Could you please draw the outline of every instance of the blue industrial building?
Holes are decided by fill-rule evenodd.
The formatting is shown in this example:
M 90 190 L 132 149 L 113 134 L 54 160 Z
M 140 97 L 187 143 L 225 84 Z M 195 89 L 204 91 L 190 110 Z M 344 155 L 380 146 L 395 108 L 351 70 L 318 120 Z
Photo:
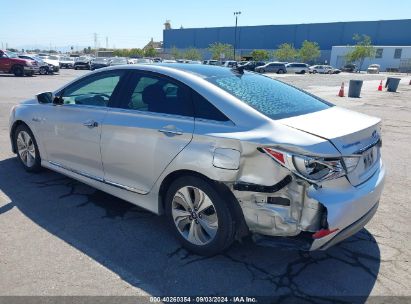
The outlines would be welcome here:
M 411 46 L 411 19 L 405 19 L 403 20 L 367 21 L 324 23 L 281 25 L 241 26 L 237 26 L 237 46 L 238 54 L 247 55 L 251 50 L 258 49 L 275 50 L 283 43 L 291 43 L 297 48 L 301 47 L 304 40 L 315 41 L 320 45 L 321 53 L 320 61 L 330 60 L 332 46 L 338 46 L 354 44 L 352 38 L 354 34 L 365 34 L 370 36 L 374 45 L 396 46 L 396 45 L 407 46 Z M 235 27 L 216 27 L 214 28 L 199 28 L 165 29 L 163 33 L 164 48 L 166 52 L 175 47 L 178 49 L 184 49 L 192 47 L 203 50 L 205 56 L 207 56 L 207 49 L 209 45 L 215 42 L 227 43 L 234 46 Z

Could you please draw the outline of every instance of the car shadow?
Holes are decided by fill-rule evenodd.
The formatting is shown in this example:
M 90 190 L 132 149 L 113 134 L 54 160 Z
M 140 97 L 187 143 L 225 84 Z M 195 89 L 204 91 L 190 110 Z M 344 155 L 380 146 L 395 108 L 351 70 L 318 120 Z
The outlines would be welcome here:
M 262 247 L 257 246 L 248 239 L 233 245 L 226 253 L 211 257 L 205 257 L 194 255 L 182 248 L 174 238 L 163 217 L 154 215 L 122 200 L 57 173 L 47 170 L 37 174 L 26 173 L 14 157 L 0 161 L 0 189 L 12 201 L 0 208 L 0 217 L 15 207 L 34 222 L 120 276 L 123 280 L 153 295 L 207 295 L 262 296 L 277 297 L 278 302 L 288 303 L 292 299 L 298 298 L 300 303 L 312 301 L 312 297 L 316 297 L 316 303 L 334 303 L 340 301 L 365 302 L 373 287 L 378 276 L 380 265 L 380 253 L 378 244 L 372 235 L 364 229 L 352 237 L 326 251 L 308 252 Z

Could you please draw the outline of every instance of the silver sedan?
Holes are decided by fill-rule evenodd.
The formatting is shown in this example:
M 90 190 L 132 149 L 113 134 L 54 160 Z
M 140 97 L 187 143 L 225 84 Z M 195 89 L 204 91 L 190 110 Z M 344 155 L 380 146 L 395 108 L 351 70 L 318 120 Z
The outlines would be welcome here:
M 10 117 L 10 137 L 13 150 L 26 171 L 35 172 L 45 167 L 71 177 L 158 214 L 165 214 L 175 235 L 187 249 L 202 255 L 213 255 L 229 247 L 234 241 L 251 234 L 256 243 L 299 248 L 307 250 L 326 249 L 360 230 L 376 212 L 383 186 L 385 172 L 380 153 L 381 140 L 380 119 L 353 112 L 336 106 L 282 82 L 237 68 L 232 69 L 206 65 L 162 64 L 156 65 L 134 65 L 105 68 L 79 78 L 54 92 L 46 92 L 13 108 Z

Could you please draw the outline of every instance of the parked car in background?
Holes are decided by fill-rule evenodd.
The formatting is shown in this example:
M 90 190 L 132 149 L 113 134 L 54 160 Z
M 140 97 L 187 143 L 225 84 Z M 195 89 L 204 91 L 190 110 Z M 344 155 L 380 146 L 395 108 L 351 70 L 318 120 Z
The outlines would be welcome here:
M 0 50 L 0 72 L 5 73 L 13 74 L 16 76 L 32 76 L 39 71 L 39 66 L 35 60 L 25 59 L 19 58 L 15 53 L 5 50 Z
M 325 250 L 360 231 L 376 213 L 384 184 L 385 170 L 381 156 L 381 119 L 338 107 L 281 81 L 246 71 L 240 75 L 236 69 L 176 63 L 172 65 L 136 65 L 113 67 L 82 76 L 53 92 L 45 92 L 12 108 L 9 120 L 9 135 L 12 149 L 22 167 L 28 172 L 37 172 L 43 167 L 56 171 L 137 205 L 159 215 L 164 214 L 171 231 L 185 248 L 197 254 L 209 256 L 221 253 L 234 242 L 250 234 L 261 244 L 277 242 L 277 246 L 305 250 Z M 334 249 L 344 255 L 347 249 L 343 247 Z M 165 225 L 153 225 L 152 229 L 164 229 Z
M 286 65 L 287 73 L 291 73 L 302 74 L 309 73 L 309 67 L 307 64 L 303 63 L 289 63 Z
M 158 57 L 152 59 L 153 61 L 153 62 L 157 63 L 162 62 L 162 58 Z
M 247 62 L 242 62 L 239 66 L 243 68 L 245 70 L 251 71 L 255 71 L 255 68 L 258 67 L 265 65 L 266 63 L 262 61 L 245 61 Z
M 214 65 L 220 65 L 220 61 L 216 60 L 205 60 L 204 59 L 203 64 Z
M 65 68 L 70 69 L 74 67 L 74 63 L 75 61 L 73 57 L 65 56 L 63 57 L 61 57 L 59 61 L 60 67 L 61 68 Z
M 76 57 L 74 64 L 74 68 L 75 70 L 80 69 L 90 69 L 91 67 L 91 62 L 92 58 L 88 56 L 81 56 L 77 58 Z
M 354 64 L 346 64 L 345 66 L 341 68 L 341 71 L 345 72 L 349 72 L 354 73 L 352 72 L 357 72 L 358 70 L 357 66 Z
M 23 55 L 18 55 L 18 57 L 23 59 L 32 60 L 36 61 L 39 68 L 38 70 L 38 74 L 43 75 L 52 74 L 53 72 L 53 66 L 48 64 L 42 60 L 42 58 L 37 56 L 26 54 L 21 54 Z
M 238 64 L 237 61 L 227 60 L 229 61 L 223 61 L 221 65 L 224 67 L 228 67 L 230 68 L 237 67 Z
M 314 65 L 309 67 L 309 73 L 317 74 L 315 73 L 324 74 L 331 74 L 333 69 L 332 68 L 331 66 L 327 65 Z
M 134 59 L 129 59 L 129 62 L 130 60 L 132 64 L 152 64 L 153 62 L 153 60 L 148 58 L 132 58 Z
M 380 72 L 380 65 L 378 64 L 371 64 L 367 69 L 367 73 L 370 74 L 379 74 Z
M 285 63 L 279 62 L 271 62 L 264 65 L 256 67 L 255 70 L 256 72 L 263 73 L 269 72 L 272 73 L 282 74 L 287 73 L 287 68 Z
M 177 63 L 177 61 L 175 60 L 170 59 L 166 59 L 161 62 L 163 63 Z
M 123 65 L 129 64 L 128 63 L 128 62 L 127 58 L 121 57 L 115 57 L 111 58 L 110 62 L 110 66 Z
M 90 63 L 90 69 L 93 70 L 110 66 L 111 60 L 110 62 L 110 58 L 102 57 L 99 57 L 92 59 Z
M 53 72 L 58 72 L 60 68 L 60 66 L 59 57 L 54 55 L 50 55 L 46 56 L 40 56 L 44 62 L 45 62 L 50 66 L 53 68 Z

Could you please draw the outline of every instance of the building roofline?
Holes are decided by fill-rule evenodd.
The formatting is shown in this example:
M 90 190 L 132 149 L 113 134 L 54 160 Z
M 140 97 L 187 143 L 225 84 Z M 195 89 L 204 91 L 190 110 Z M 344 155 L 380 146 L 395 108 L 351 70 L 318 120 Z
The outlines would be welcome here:
M 335 24 L 339 24 L 360 23 L 367 23 L 384 22 L 403 21 L 407 21 L 411 22 L 411 19 L 390 19 L 388 20 L 379 20 L 357 21 L 337 21 L 329 22 L 307 23 L 302 23 L 280 24 L 276 24 L 254 25 L 246 25 L 240 26 L 240 25 L 236 28 L 249 28 L 256 27 L 277 26 L 288 26 L 309 25 L 314 25 Z M 185 28 L 167 29 L 163 29 L 163 31 L 174 31 L 176 30 L 181 31 L 188 30 L 209 29 L 217 29 L 234 28 L 234 26 L 223 26 L 219 27 L 203 27 Z

